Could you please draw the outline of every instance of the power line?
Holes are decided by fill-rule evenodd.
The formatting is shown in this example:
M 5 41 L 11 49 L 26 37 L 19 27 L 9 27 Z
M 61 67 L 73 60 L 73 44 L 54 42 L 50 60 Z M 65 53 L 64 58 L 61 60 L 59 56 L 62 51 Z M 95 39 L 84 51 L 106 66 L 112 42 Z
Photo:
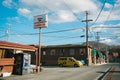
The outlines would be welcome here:
M 85 36 L 83 35 L 79 36 L 74 36 L 70 37 L 72 36 L 68 37 L 67 37 L 55 40 L 51 40 L 50 42 L 54 42 L 64 40 L 68 39 L 81 38 Z
M 115 2 L 112 7 L 107 17 L 105 23 L 104 21 L 104 25 L 108 20 L 114 8 L 116 2 Z
M 68 29 L 55 31 L 45 32 L 43 32 L 43 34 L 47 34 L 54 33 L 66 32 L 69 31 L 80 30 L 82 28 L 71 28 L 73 29 Z M 13 35 L 38 35 L 40 33 L 27 33 L 25 34 L 10 34 Z M 84 29 L 81 30 L 84 31 Z
M 109 26 L 107 27 L 102 26 L 98 27 L 92 27 L 92 29 L 99 28 L 105 28 L 110 29 L 110 28 L 114 29 L 115 27 L 115 29 L 120 28 L 120 26 Z M 95 36 L 94 35 L 94 37 L 95 37 Z
M 106 1 L 107 0 L 104 0 L 103 5 L 100 11 L 95 20 L 91 26 L 93 26 L 95 24 L 99 17 L 105 5 Z M 95 38 L 95 34 L 93 33 L 94 38 Z M 90 33 L 92 32 L 88 29 L 90 32 Z
M 107 17 L 105 22 L 103 23 L 105 24 L 109 18 L 111 14 L 113 9 L 114 9 L 114 6 L 116 2 L 115 2 L 110 11 Z M 115 27 L 112 26 L 110 27 L 91 27 L 94 28 L 120 28 L 120 26 L 113 26 Z M 101 13 L 103 8 L 104 8 L 106 1 L 107 0 L 105 0 L 102 8 L 100 13 Z M 111 36 L 106 36 L 109 37 L 113 37 Z M 119 37 L 117 36 L 112 36 L 115 37 Z M 117 1 L 118 0 L 116 0 L 116 1 Z
M 113 26 L 115 27 L 110 26 L 108 27 L 91 27 L 94 28 L 120 28 L 120 26 Z
M 42 33 L 45 34 L 56 33 L 69 31 L 75 30 L 78 30 L 78 28 L 73 28 L 75 29 L 62 30 L 56 31 L 46 32 Z M 38 35 L 38 33 L 27 33 L 25 34 L 9 34 L 12 35 Z M 52 12 L 54 13 L 56 12 L 52 10 L 43 4 L 41 3 L 42 6 Z M 79 19 L 72 10 L 68 7 L 76 18 L 79 20 Z M 66 4 L 66 6 L 67 6 L 67 5 Z
M 96 22 L 101 14 L 102 11 L 105 5 L 106 1 L 107 0 L 104 0 L 103 5 L 98 15 L 95 20 L 91 26 L 93 26 Z
M 73 28 L 71 29 L 61 30 L 57 31 L 45 32 L 43 32 L 43 34 L 54 33 L 65 32 L 69 31 L 80 30 L 82 28 Z M 84 29 L 81 30 L 84 31 Z
M 0 38 L 6 37 L 8 35 L 2 35 L 4 36 L 0 36 Z
M 78 21 L 81 21 L 79 18 L 72 10 L 65 2 L 64 0 L 63 0 L 64 4 L 72 13 L 76 18 Z

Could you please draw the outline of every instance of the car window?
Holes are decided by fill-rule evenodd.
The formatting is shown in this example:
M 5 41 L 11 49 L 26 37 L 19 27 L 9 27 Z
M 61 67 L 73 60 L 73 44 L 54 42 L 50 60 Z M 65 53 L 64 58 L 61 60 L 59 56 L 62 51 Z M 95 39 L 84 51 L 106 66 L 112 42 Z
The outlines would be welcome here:
M 59 58 L 59 60 L 67 60 L 67 58 Z

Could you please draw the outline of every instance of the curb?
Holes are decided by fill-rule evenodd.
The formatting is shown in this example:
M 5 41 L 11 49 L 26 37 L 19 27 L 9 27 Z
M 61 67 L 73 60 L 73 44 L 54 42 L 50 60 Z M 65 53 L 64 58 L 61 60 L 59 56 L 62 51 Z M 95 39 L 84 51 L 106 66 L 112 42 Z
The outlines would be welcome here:
M 115 68 L 113 66 L 112 69 L 108 70 L 110 71 L 108 72 L 107 73 L 103 78 L 103 80 L 107 80 L 110 79 L 111 80 L 112 74 L 113 76 L 113 71 L 115 71 Z
M 103 79 L 108 72 L 113 68 L 111 67 L 109 68 L 108 68 L 104 71 L 106 72 L 102 74 L 95 79 L 96 80 L 103 80 Z

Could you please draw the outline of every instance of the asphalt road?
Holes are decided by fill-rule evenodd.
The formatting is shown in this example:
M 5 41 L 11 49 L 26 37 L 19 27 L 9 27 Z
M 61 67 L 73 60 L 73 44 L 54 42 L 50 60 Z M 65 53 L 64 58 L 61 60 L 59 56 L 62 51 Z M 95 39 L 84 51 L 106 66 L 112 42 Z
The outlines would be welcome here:
M 109 64 L 103 64 L 105 65 L 101 65 L 89 66 L 90 67 L 86 66 L 78 68 L 70 67 L 43 67 L 43 71 L 39 73 L 33 73 L 20 76 L 16 75 L 13 75 L 9 77 L 2 78 L 0 79 L 7 80 L 98 80 L 99 77 L 106 72 L 106 69 L 107 71 L 110 67 L 114 66 L 118 66 L 119 65 Z

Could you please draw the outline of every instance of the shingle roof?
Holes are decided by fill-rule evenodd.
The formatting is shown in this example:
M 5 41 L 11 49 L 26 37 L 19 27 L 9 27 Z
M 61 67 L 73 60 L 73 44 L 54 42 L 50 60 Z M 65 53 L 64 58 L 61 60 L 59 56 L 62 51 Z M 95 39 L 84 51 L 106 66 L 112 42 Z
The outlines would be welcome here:
M 38 49 L 36 47 L 27 45 L 15 43 L 12 42 L 0 41 L 0 48 L 11 49 L 16 49 L 30 51 L 34 51 Z

